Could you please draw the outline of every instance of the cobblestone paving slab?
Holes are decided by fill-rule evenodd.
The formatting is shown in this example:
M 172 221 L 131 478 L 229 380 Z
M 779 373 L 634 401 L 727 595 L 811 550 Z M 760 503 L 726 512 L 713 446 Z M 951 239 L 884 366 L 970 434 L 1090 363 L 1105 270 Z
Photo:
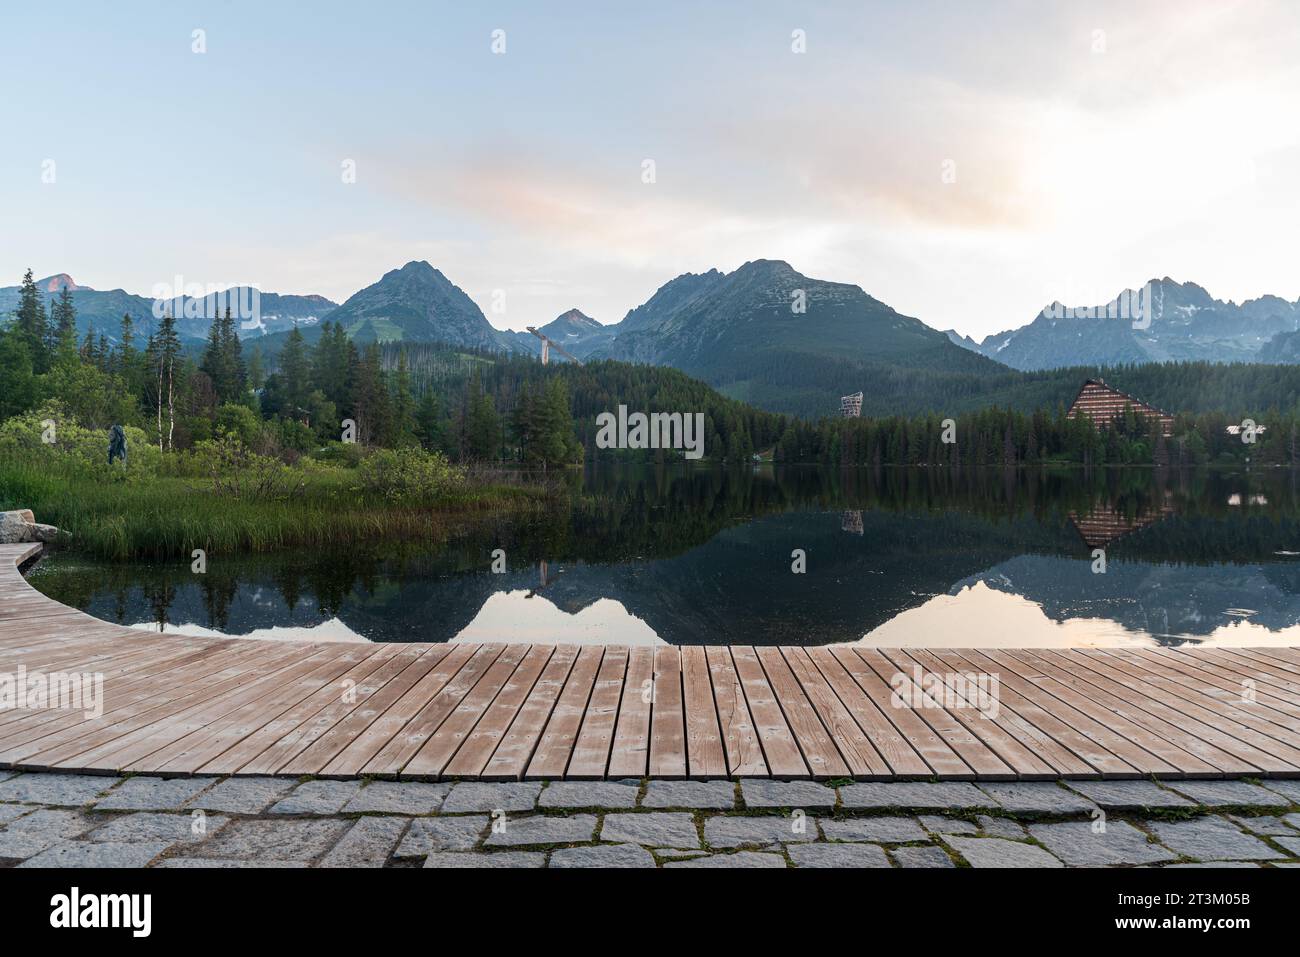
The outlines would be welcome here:
M 169 841 L 137 841 L 120 843 L 106 842 L 69 841 L 57 844 L 23 862 L 19 867 L 44 868 L 138 868 L 143 867 L 172 845 Z
M 1014 813 L 1071 815 L 1084 814 L 1096 810 L 1097 805 L 1087 798 L 1064 789 L 1054 782 L 1017 782 L 1013 783 L 982 783 L 978 786 L 1007 811 Z
M 783 868 L 788 866 L 784 858 L 776 854 L 753 852 L 740 852 L 732 854 L 713 855 L 682 861 L 667 861 L 663 866 L 667 868 Z
M 735 785 L 730 781 L 664 781 L 652 780 L 648 783 L 641 807 L 658 809 L 667 808 L 680 808 L 729 810 L 735 807 Z
M 25 773 L 0 783 L 0 801 L 33 803 L 47 805 L 76 807 L 90 803 L 96 797 L 119 783 L 121 779 L 116 777 L 91 775 L 38 773 Z
M 269 813 L 289 815 L 315 814 L 320 815 L 337 813 L 360 793 L 362 781 L 315 780 L 303 783 L 287 796 L 269 809 Z
M 485 842 L 486 847 L 521 846 L 585 842 L 593 841 L 597 818 L 589 813 L 564 817 L 536 816 L 507 820 L 501 830 L 490 833 Z
M 888 868 L 890 864 L 883 849 L 876 845 L 868 844 L 818 844 L 791 845 L 788 852 L 791 860 L 797 866 L 807 868 L 835 868 L 839 867 L 864 868 Z
M 1073 866 L 1123 865 L 1146 864 L 1177 859 L 1176 855 L 1165 848 L 1150 842 L 1147 834 L 1123 821 L 1108 821 L 1103 832 L 1098 832 L 1090 821 L 1048 824 L 1034 824 L 1029 827 L 1030 834 L 1064 862 Z
M 316 859 L 330 849 L 351 826 L 351 822 L 344 820 L 307 820 L 287 819 L 245 820 L 232 822 L 192 852 L 196 856 L 256 861 L 265 859 L 288 860 Z
M 888 843 L 898 843 L 927 840 L 927 834 L 914 819 L 904 817 L 875 817 L 841 820 L 837 821 L 822 819 L 822 830 L 827 840 L 838 841 Z
M 464 851 L 476 847 L 489 826 L 490 818 L 484 815 L 474 815 L 438 818 L 415 818 L 395 852 L 398 858 L 422 857 L 435 851 Z
M 1147 825 L 1158 837 L 1161 842 L 1184 856 L 1205 860 L 1261 860 L 1281 858 L 1286 855 L 1271 848 L 1258 838 L 1245 833 L 1225 818 L 1214 816 L 1207 816 L 1180 822 L 1152 821 Z
M 926 830 L 934 833 L 949 834 L 975 834 L 979 832 L 979 827 L 972 822 L 957 818 L 951 818 L 935 815 L 921 815 L 918 820 Z
M 34 810 L 33 805 L 13 804 L 0 804 L 0 825 L 6 824 Z
M 179 808 L 215 782 L 216 778 L 163 778 L 139 776 L 127 779 L 95 805 L 96 810 L 133 810 L 140 811 L 173 810 Z
M 608 782 L 552 782 L 541 794 L 538 806 L 544 808 L 568 809 L 583 808 L 635 808 L 639 786 Z
M 364 817 L 359 819 L 334 847 L 322 858 L 321 867 L 383 867 L 397 845 L 410 819 L 399 817 Z
M 654 868 L 656 863 L 650 852 L 635 844 L 620 844 L 558 849 L 551 853 L 549 867 L 556 868 Z
M 541 782 L 507 782 L 503 783 L 463 782 L 455 785 L 443 803 L 442 813 L 487 812 L 500 809 L 508 812 L 528 811 L 534 808 L 542 787 Z
M 137 812 L 118 816 L 87 834 L 86 839 L 93 841 L 114 843 L 140 841 L 155 841 L 197 843 L 218 832 L 228 821 L 228 817 L 200 812 L 197 818 L 192 814 L 181 813 Z
M 425 861 L 425 868 L 542 868 L 545 863 L 545 855 L 537 852 L 498 852 L 489 854 L 467 853 L 443 853 L 431 854 Z
M 345 813 L 384 813 L 418 815 L 429 814 L 438 811 L 452 787 L 447 783 L 372 781 L 350 800 L 344 808 Z
M 1234 868 L 1258 868 L 1263 865 L 1242 861 L 1212 861 L 1208 862 L 1198 862 L 1178 863 L 1167 865 L 1165 869 L 1211 869 Z
M 215 811 L 246 814 L 258 814 L 288 794 L 297 785 L 293 779 L 266 777 L 230 777 L 189 801 L 186 807 Z
M 1267 789 L 1286 797 L 1291 804 L 1300 804 L 1300 780 L 1289 779 L 1285 780 L 1269 779 L 1264 785 Z
M 1200 804 L 1209 807 L 1239 806 L 1260 807 L 1283 807 L 1292 803 L 1289 799 L 1275 792 L 1247 782 L 1226 780 L 1222 781 L 1171 781 L 1169 786 Z
M 981 833 L 986 836 L 1001 837 L 1016 840 L 1024 839 L 1028 835 L 1023 825 L 1014 820 L 983 815 L 978 815 L 977 820 Z
M 1084 795 L 1105 810 L 1133 810 L 1195 807 L 1194 802 L 1151 781 L 1131 780 L 1127 781 L 1067 781 L 1068 787 Z
M 157 868 L 218 868 L 222 869 L 237 868 L 308 868 L 312 866 L 312 861 L 292 860 L 266 860 L 250 861 L 234 859 L 171 857 L 157 861 L 150 866 Z
M 960 782 L 864 782 L 840 788 L 841 806 L 847 809 L 903 808 L 919 810 L 962 810 L 980 808 L 998 808 L 997 802 L 971 784 Z
M 716 817 L 706 820 L 704 828 L 704 841 L 712 847 L 719 848 L 739 847 L 746 845 L 768 845 L 774 843 L 799 843 L 817 840 L 817 825 L 813 818 L 807 817 L 799 821 L 791 817 L 779 816 L 762 816 L 758 817 Z
M 80 811 L 61 809 L 41 808 L 8 824 L 0 832 L 0 858 L 23 859 L 31 857 L 62 841 L 81 835 L 92 828 L 94 823 Z
M 1280 836 L 1273 838 L 1276 843 L 1287 849 L 1292 856 L 1300 856 L 1300 835 L 1295 836 Z
M 694 818 L 688 812 L 642 812 L 622 814 L 608 814 L 604 817 L 601 830 L 601 841 L 631 843 L 649 847 L 667 847 L 683 849 L 700 848 L 700 841 Z
M 1026 782 L 1001 783 L 869 782 L 843 785 L 838 808 L 817 818 L 813 806 L 827 807 L 837 791 L 815 782 L 728 781 L 464 782 L 295 780 L 269 777 L 213 779 L 34 774 L 9 775 L 0 786 L 0 863 L 43 862 L 84 866 L 144 866 L 188 867 L 303 866 L 592 867 L 610 866 L 795 867 L 1110 866 L 1300 866 L 1300 815 L 1288 796 L 1246 781 L 1182 781 L 1166 787 L 1149 781 Z M 1156 808 L 1200 812 L 1191 820 L 1136 820 L 1133 811 Z M 763 810 L 732 815 L 740 789 Z M 1105 833 L 1093 832 L 1095 804 L 1107 810 Z M 195 813 L 203 813 L 204 831 L 194 833 Z M 1191 800 L 1193 795 L 1214 802 L 1219 812 Z M 902 809 L 925 811 L 919 819 Z
M 941 848 L 933 846 L 906 846 L 892 849 L 890 855 L 899 867 L 908 868 L 955 868 L 956 865 L 947 853 Z
M 1271 836 L 1300 837 L 1300 833 L 1280 817 L 1268 815 L 1253 816 L 1235 815 L 1228 815 L 1229 819 L 1238 825 L 1257 834 Z
M 955 836 L 948 836 L 943 839 L 974 868 L 1058 868 L 1064 866 L 1062 862 L 1041 848 L 1030 844 L 997 838 L 982 838 Z
M 836 790 L 814 782 L 804 781 L 789 782 L 763 779 L 742 779 L 740 783 L 741 795 L 747 807 L 763 809 L 784 808 L 796 808 L 816 810 L 830 810 L 836 806 Z

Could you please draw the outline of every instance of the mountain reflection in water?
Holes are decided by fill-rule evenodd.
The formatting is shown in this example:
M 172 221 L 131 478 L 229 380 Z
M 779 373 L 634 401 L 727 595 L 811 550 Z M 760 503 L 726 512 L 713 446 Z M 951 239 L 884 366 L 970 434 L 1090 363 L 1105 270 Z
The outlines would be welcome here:
M 436 548 L 387 545 L 369 553 L 209 557 L 207 575 L 191 575 L 188 564 L 109 564 L 60 553 L 43 560 L 29 577 L 46 594 L 103 619 L 156 630 L 266 638 L 360 641 L 484 641 L 646 644 L 823 644 L 853 642 L 879 646 L 1017 647 L 1300 644 L 1300 503 L 1290 474 L 1154 473 L 1148 470 L 1054 473 L 888 469 L 844 471 L 787 467 L 732 470 L 603 468 L 573 475 L 572 506 L 518 524 L 493 519 Z M 491 555 L 497 547 L 506 551 L 508 570 L 493 574 Z M 806 554 L 806 573 L 792 572 L 794 550 Z

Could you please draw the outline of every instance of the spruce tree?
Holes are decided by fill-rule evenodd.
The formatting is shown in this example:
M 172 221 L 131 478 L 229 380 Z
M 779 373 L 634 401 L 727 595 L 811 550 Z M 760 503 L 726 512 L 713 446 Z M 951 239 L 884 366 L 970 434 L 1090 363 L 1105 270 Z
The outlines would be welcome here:
M 49 334 L 49 323 L 44 302 L 33 278 L 32 270 L 28 268 L 21 283 L 19 295 L 19 304 L 14 314 L 15 318 L 14 326 L 29 355 L 35 373 L 40 374 L 48 371 L 50 365 Z

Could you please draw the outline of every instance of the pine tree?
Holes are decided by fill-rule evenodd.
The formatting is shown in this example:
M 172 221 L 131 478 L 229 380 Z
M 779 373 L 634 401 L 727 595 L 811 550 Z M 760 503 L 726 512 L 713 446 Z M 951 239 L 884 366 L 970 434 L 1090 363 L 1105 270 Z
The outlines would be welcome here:
M 392 443 L 398 445 L 408 445 L 414 442 L 417 424 L 415 417 L 415 400 L 412 394 L 410 373 L 406 350 L 400 351 L 392 388 Z
M 18 307 L 15 311 L 15 328 L 30 357 L 35 373 L 40 374 L 48 371 L 50 365 L 49 334 L 49 324 L 45 305 L 33 278 L 32 270 L 28 268 L 21 283 Z
M 55 352 L 62 356 L 74 355 L 76 351 L 76 311 L 69 286 L 63 285 L 58 296 L 54 301 L 51 310 L 51 325 Z
M 284 414 L 293 419 L 300 420 L 306 408 L 311 389 L 311 371 L 304 338 L 300 330 L 295 326 L 289 333 L 279 358 L 279 370 L 284 392 Z
M 441 419 L 440 403 L 436 394 L 430 387 L 422 393 L 415 415 L 416 423 L 416 433 L 425 449 L 429 451 L 437 451 L 442 449 L 444 440 Z

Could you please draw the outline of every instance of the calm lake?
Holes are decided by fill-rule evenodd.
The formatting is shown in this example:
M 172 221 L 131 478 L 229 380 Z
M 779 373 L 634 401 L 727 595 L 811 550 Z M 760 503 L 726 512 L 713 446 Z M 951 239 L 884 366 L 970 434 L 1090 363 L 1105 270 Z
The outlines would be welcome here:
M 150 629 L 204 635 L 356 641 L 505 641 L 643 644 L 765 644 L 1005 647 L 1300 644 L 1300 497 L 1292 474 L 1156 473 L 1146 470 L 1056 473 L 890 469 L 841 471 L 804 467 L 662 469 L 603 466 L 570 475 L 573 504 L 524 523 L 481 522 L 437 547 L 375 545 L 341 554 L 295 552 L 251 557 L 209 555 L 206 574 L 193 574 L 188 563 L 111 564 L 61 552 L 43 559 L 28 574 L 35 588 L 104 620 Z

